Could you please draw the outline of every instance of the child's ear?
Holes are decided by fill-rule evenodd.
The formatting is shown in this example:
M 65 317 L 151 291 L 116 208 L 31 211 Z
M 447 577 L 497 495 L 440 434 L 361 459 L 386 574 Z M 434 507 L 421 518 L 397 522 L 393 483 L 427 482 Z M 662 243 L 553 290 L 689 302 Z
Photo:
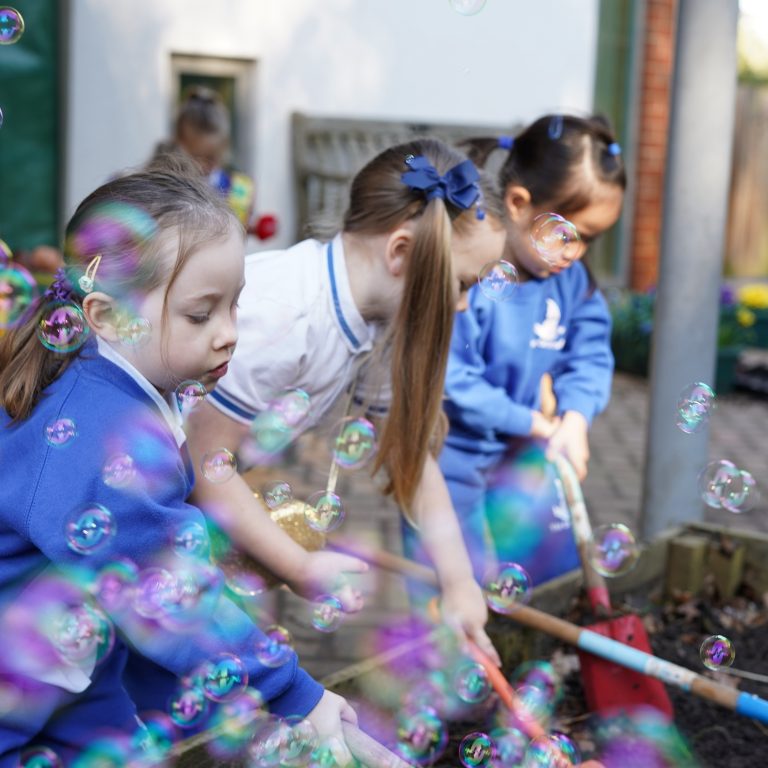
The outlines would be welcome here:
M 387 268 L 391 275 L 398 277 L 403 274 L 406 268 L 407 258 L 413 245 L 413 234 L 408 228 L 399 228 L 392 233 L 387 240 L 385 254 L 385 260 Z
M 531 195 L 527 188 L 520 185 L 510 185 L 506 190 L 504 197 L 505 208 L 511 221 L 519 221 L 531 206 Z
M 113 298 L 103 292 L 95 291 L 84 296 L 82 304 L 84 313 L 90 327 L 96 335 L 110 342 L 117 342 L 119 338 L 117 331 L 118 314 L 116 304 Z

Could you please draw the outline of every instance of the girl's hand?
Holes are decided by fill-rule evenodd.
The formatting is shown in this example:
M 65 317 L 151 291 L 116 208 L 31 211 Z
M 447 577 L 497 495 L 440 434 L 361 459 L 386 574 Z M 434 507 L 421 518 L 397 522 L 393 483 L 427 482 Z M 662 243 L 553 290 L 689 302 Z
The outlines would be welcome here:
M 546 417 L 539 411 L 532 411 L 532 420 L 530 434 L 531 437 L 548 440 L 555 434 L 561 423 L 561 419 L 557 417 L 550 419 Z
M 589 458 L 588 433 L 588 424 L 586 418 L 581 414 L 575 411 L 568 411 L 564 415 L 557 429 L 550 439 L 546 456 L 552 461 L 559 454 L 565 455 L 571 463 L 580 481 L 583 481 L 587 474 L 587 465 Z
M 364 599 L 361 591 L 353 587 L 346 575 L 350 573 L 366 573 L 369 569 L 367 563 L 353 556 L 329 551 L 307 552 L 303 563 L 297 572 L 297 576 L 287 584 L 294 593 L 309 600 L 314 600 L 321 595 L 331 594 L 339 599 L 345 612 L 353 613 L 363 609 Z
M 307 715 L 307 719 L 311 722 L 318 734 L 321 743 L 330 750 L 338 766 L 352 765 L 353 757 L 344 739 L 342 728 L 342 720 L 357 725 L 357 715 L 355 711 L 344 698 L 330 691 L 326 690 L 314 709 Z
M 443 587 L 442 591 L 441 608 L 443 618 L 446 623 L 455 627 L 461 634 L 474 641 L 477 645 L 498 667 L 502 664 L 499 656 L 484 628 L 488 618 L 488 612 L 484 596 L 480 587 L 472 578 Z

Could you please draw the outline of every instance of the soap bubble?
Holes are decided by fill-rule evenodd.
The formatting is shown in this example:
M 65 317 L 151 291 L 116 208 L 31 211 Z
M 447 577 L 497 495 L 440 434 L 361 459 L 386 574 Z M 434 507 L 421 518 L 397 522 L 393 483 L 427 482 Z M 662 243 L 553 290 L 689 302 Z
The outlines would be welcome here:
M 201 382 L 194 380 L 185 380 L 176 388 L 175 392 L 176 400 L 179 410 L 183 416 L 187 414 L 204 400 L 207 395 L 207 391 L 205 387 Z
M 304 390 L 296 388 L 284 391 L 276 397 L 268 404 L 267 408 L 256 416 L 250 427 L 251 434 L 259 449 L 269 454 L 275 454 L 285 449 L 302 430 L 310 411 L 310 397 Z
M 132 599 L 133 589 L 138 582 L 139 570 L 135 563 L 125 558 L 121 558 L 103 567 L 99 572 L 92 586 L 92 594 L 107 611 L 119 611 Z
M 466 16 L 471 16 L 480 12 L 484 7 L 487 0 L 449 0 L 449 3 L 452 9 L 461 15 Z
M 340 496 L 330 491 L 320 491 L 313 494 L 308 498 L 304 508 L 306 521 L 313 530 L 323 533 L 327 533 L 336 529 L 340 526 L 344 518 L 344 511 Z
M 27 316 L 28 311 L 38 295 L 37 284 L 32 274 L 22 266 L 4 258 L 4 254 L 0 250 L 0 330 L 12 328 L 21 323 Z
M 112 514 L 107 508 L 99 504 L 90 504 L 83 508 L 78 509 L 70 513 L 65 520 L 65 533 L 68 546 L 74 552 L 84 555 L 90 555 L 104 548 L 115 537 L 117 526 Z
M 157 619 L 163 617 L 169 607 L 177 600 L 179 587 L 175 576 L 165 569 L 155 567 L 151 567 L 142 570 L 138 575 L 136 584 L 131 593 L 131 601 L 134 611 L 143 617 Z
M 313 724 L 307 719 L 297 714 L 284 718 L 280 730 L 278 752 L 280 765 L 289 768 L 296 766 L 305 766 L 319 741 L 319 736 Z
M 242 660 L 233 654 L 222 653 L 212 661 L 205 664 L 204 669 L 203 691 L 206 697 L 213 701 L 218 702 L 230 701 L 238 697 L 248 685 L 248 673 Z
M 280 625 L 271 625 L 264 630 L 265 638 L 256 645 L 256 657 L 261 664 L 267 667 L 274 668 L 281 666 L 291 659 L 294 655 L 292 647 L 292 638 L 289 631 Z
M 170 716 L 162 712 L 152 711 L 141 713 L 141 726 L 136 731 L 133 738 L 133 747 L 141 753 L 142 761 L 154 765 L 163 762 L 170 752 L 177 738 L 178 733 L 176 725 Z
M 472 662 L 461 665 L 454 675 L 454 689 L 461 700 L 470 704 L 475 704 L 485 700 L 491 692 L 491 685 L 486 672 L 482 665 Z
M 124 346 L 133 347 L 139 347 L 143 346 L 150 340 L 152 328 L 149 320 L 143 317 L 133 317 L 125 319 L 118 324 L 116 331 L 119 340 Z
M 209 703 L 201 687 L 194 687 L 180 686 L 170 699 L 168 705 L 168 709 L 173 722 L 181 728 L 192 728 L 202 723 L 207 717 L 209 710 Z
M 404 760 L 424 766 L 433 763 L 443 752 L 448 742 L 448 733 L 445 725 L 434 709 L 426 707 L 416 712 L 401 712 L 398 716 L 397 739 L 396 751 Z
M 69 444 L 77 435 L 77 431 L 75 423 L 72 419 L 66 418 L 59 418 L 46 425 L 44 432 L 47 443 L 54 447 L 60 447 Z
M 468 768 L 472 768 L 485 767 L 491 764 L 493 753 L 493 742 L 487 734 L 480 732 L 472 732 L 464 737 L 460 743 L 459 748 L 459 757 L 462 765 Z
M 698 480 L 699 493 L 706 504 L 714 508 L 724 508 L 733 513 L 741 513 L 754 507 L 759 497 L 758 490 L 752 474 L 745 470 L 741 470 L 728 460 L 718 460 L 708 464 L 700 474 Z
M 735 658 L 735 650 L 732 643 L 727 637 L 720 635 L 714 635 L 705 639 L 700 648 L 700 658 L 705 667 L 711 670 L 717 670 L 729 667 L 732 665 Z
M 331 595 L 324 595 L 316 599 L 313 604 L 312 625 L 319 631 L 328 633 L 336 630 L 340 625 L 344 615 L 342 605 L 338 598 Z
M 25 27 L 24 19 L 19 11 L 9 6 L 0 6 L 0 45 L 10 45 L 18 42 L 23 34 Z
M 84 344 L 90 333 L 90 328 L 85 318 L 83 311 L 78 304 L 55 301 L 45 305 L 38 321 L 36 330 L 38 339 L 46 349 L 53 352 L 64 354 L 77 350 Z
M 572 223 L 556 213 L 549 212 L 540 214 L 534 219 L 530 235 L 532 244 L 536 251 L 546 263 L 553 265 L 563 260 L 568 260 L 576 257 L 581 246 L 578 232 Z
M 478 275 L 478 283 L 480 290 L 489 300 L 501 302 L 511 300 L 519 283 L 519 278 L 517 270 L 512 264 L 504 260 L 499 260 L 485 265 Z
M 119 454 L 109 458 L 102 469 L 102 477 L 103 481 L 107 486 L 115 488 L 124 488 L 130 485 L 136 477 L 136 471 L 133 459 L 130 455 L 124 454 Z
M 631 531 L 628 527 L 622 524 L 610 524 L 597 527 L 594 532 L 594 538 L 589 544 L 589 559 L 592 566 L 596 571 L 605 577 L 616 577 L 624 575 L 633 569 L 639 559 L 639 548 Z
M 677 405 L 677 425 L 683 432 L 690 434 L 699 430 L 707 421 L 711 413 L 715 408 L 715 393 L 706 383 L 698 382 L 686 387 L 680 394 Z
M 274 509 L 292 500 L 293 496 L 292 489 L 289 483 L 282 481 L 278 481 L 264 488 L 262 492 L 265 502 L 270 509 Z
M 19 768 L 63 768 L 63 762 L 59 756 L 51 749 L 47 747 L 31 747 L 23 751 L 20 757 L 19 764 Z
M 581 761 L 580 752 L 574 742 L 565 734 L 553 732 L 553 733 L 534 738 L 528 746 L 522 768 L 551 768 L 555 766 L 562 768 L 579 765 Z
M 506 768 L 510 766 L 518 766 L 522 764 L 529 743 L 529 739 L 520 729 L 509 727 L 493 729 L 490 734 L 494 747 L 494 752 L 490 764 L 491 768 Z
M 208 534 L 204 526 L 199 522 L 192 520 L 181 523 L 177 528 L 173 537 L 173 548 L 175 553 L 183 557 L 189 557 L 201 559 L 206 559 L 210 551 L 210 544 Z
M 527 603 L 530 599 L 532 588 L 531 576 L 520 564 L 509 562 L 499 564 L 486 575 L 483 586 L 483 590 L 487 604 L 494 611 L 500 613 L 511 613 L 517 606 Z
M 376 434 L 374 426 L 371 422 L 364 418 L 349 418 L 343 420 L 337 429 L 333 449 L 333 460 L 339 466 L 346 469 L 358 469 L 365 465 L 375 454 L 377 449 Z
M 68 606 L 57 612 L 51 623 L 49 633 L 54 646 L 62 659 L 72 664 L 90 660 L 100 661 L 113 649 L 115 638 L 114 628 L 103 612 L 87 604 L 81 604 L 76 606 Z
M 514 686 L 532 686 L 541 690 L 549 702 L 556 704 L 562 697 L 563 692 L 561 678 L 551 663 L 547 661 L 528 661 L 518 666 L 513 673 L 511 680 Z
M 237 469 L 237 462 L 233 453 L 225 448 L 219 448 L 204 455 L 201 464 L 201 468 L 203 475 L 208 481 L 216 484 L 220 484 L 226 482 L 236 475 Z

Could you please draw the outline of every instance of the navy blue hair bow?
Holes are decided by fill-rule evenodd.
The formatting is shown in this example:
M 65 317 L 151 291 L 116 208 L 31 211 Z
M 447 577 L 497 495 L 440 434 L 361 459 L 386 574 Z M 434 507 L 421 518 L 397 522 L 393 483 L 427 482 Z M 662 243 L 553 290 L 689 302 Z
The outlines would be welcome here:
M 466 210 L 476 202 L 480 196 L 480 189 L 478 184 L 479 174 L 478 170 L 470 160 L 465 160 L 447 171 L 444 175 L 440 176 L 432 164 L 423 156 L 417 156 L 406 160 L 410 170 L 402 174 L 401 179 L 411 189 L 425 191 L 427 201 L 438 197 L 448 201 L 457 207 Z

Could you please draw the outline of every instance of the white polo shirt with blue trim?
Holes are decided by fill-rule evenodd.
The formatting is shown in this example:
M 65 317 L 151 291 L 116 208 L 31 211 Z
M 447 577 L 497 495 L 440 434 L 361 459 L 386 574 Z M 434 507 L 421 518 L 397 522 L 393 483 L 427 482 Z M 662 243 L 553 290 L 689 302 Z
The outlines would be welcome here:
M 310 397 L 310 412 L 302 427 L 308 428 L 318 423 L 350 385 L 357 374 L 359 365 L 382 333 L 381 327 L 365 321 L 354 303 L 349 283 L 341 236 L 337 235 L 330 243 L 307 239 L 287 250 L 259 252 L 245 257 L 245 287 L 240 297 L 238 313 L 238 343 L 227 373 L 208 397 L 211 404 L 238 422 L 249 423 L 284 391 L 297 388 L 304 390 Z M 365 398 L 368 413 L 386 413 L 390 395 L 389 374 L 374 377 L 366 370 L 365 381 L 359 380 L 355 390 Z

